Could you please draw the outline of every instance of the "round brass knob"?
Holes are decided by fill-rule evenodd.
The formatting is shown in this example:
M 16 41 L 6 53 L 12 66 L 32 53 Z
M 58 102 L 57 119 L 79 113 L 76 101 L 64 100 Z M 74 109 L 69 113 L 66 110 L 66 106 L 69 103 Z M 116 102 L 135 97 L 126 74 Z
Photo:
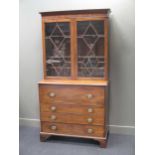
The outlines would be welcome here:
M 93 133 L 93 129 L 89 128 L 88 131 L 88 133 Z
M 57 128 L 57 127 L 53 125 L 54 126 L 51 126 L 52 131 L 53 130 L 56 130 Z
M 91 94 L 87 94 L 87 98 L 90 99 L 94 96 Z
M 52 111 L 56 111 L 56 107 L 54 106 L 52 106 L 51 109 Z
M 56 95 L 56 94 L 52 92 L 48 95 L 51 97 L 55 97 Z
M 52 120 L 56 120 L 56 116 L 54 115 L 52 115 L 51 118 Z
M 89 118 L 87 119 L 88 123 L 90 123 L 94 120 L 91 118 Z
M 93 112 L 93 109 L 92 108 L 88 108 L 88 112 L 91 113 Z

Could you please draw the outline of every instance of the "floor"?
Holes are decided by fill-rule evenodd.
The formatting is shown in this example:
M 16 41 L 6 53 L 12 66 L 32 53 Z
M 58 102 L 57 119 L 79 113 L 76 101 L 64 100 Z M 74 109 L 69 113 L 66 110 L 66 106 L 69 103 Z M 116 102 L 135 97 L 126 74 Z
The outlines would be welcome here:
M 106 149 L 100 148 L 97 142 L 92 140 L 81 139 L 71 138 L 58 137 L 54 137 L 46 142 L 40 142 L 39 135 L 39 128 L 33 127 L 25 127 L 21 126 L 19 132 L 20 130 L 19 135 L 20 136 L 19 141 L 19 155 L 134 155 L 134 136 L 126 135 L 122 135 L 110 134 L 109 137 L 108 146 Z

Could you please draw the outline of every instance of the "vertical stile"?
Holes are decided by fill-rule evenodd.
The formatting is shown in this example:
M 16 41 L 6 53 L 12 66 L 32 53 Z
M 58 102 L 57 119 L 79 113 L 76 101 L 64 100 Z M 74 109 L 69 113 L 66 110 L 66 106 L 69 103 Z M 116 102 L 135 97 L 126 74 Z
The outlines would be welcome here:
M 105 19 L 104 22 L 104 65 L 105 63 L 104 68 L 104 79 L 107 80 L 108 80 L 108 33 L 109 29 L 108 25 L 109 27 L 109 23 L 108 19 Z
M 46 76 L 46 55 L 45 42 L 45 23 L 43 18 L 42 21 L 42 40 L 43 54 L 43 64 L 44 76 L 43 74 L 45 80 Z
M 73 18 L 71 21 L 71 75 L 72 79 L 76 79 L 77 77 L 77 68 L 78 64 L 77 57 L 78 57 L 77 52 L 77 23 Z

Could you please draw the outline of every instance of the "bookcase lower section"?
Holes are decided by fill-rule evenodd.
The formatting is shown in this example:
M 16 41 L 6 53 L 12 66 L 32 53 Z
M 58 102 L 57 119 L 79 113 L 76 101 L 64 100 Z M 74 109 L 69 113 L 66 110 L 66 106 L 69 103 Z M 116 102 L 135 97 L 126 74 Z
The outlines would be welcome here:
M 108 112 L 107 111 L 107 86 L 88 86 L 78 85 L 48 84 L 39 84 L 40 109 L 40 113 L 41 127 L 40 137 L 41 141 L 46 141 L 49 137 L 54 135 L 70 137 L 85 138 L 96 140 L 99 142 L 101 147 L 105 148 L 107 143 L 107 123 L 108 125 L 107 116 Z

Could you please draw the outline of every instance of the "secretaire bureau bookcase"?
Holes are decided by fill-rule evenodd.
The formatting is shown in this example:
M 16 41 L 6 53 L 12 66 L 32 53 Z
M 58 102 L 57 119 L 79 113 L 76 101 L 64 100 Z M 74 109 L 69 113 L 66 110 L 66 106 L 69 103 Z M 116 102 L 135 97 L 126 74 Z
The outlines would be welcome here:
M 109 85 L 108 74 L 108 40 L 109 18 L 110 9 L 98 9 L 96 10 L 85 10 L 67 11 L 45 12 L 41 12 L 42 20 L 42 33 L 43 55 L 43 60 L 44 78 L 39 83 L 40 114 L 41 125 L 40 138 L 41 141 L 45 141 L 52 135 L 73 137 L 86 138 L 97 140 L 101 147 L 106 147 L 108 131 L 108 89 Z

